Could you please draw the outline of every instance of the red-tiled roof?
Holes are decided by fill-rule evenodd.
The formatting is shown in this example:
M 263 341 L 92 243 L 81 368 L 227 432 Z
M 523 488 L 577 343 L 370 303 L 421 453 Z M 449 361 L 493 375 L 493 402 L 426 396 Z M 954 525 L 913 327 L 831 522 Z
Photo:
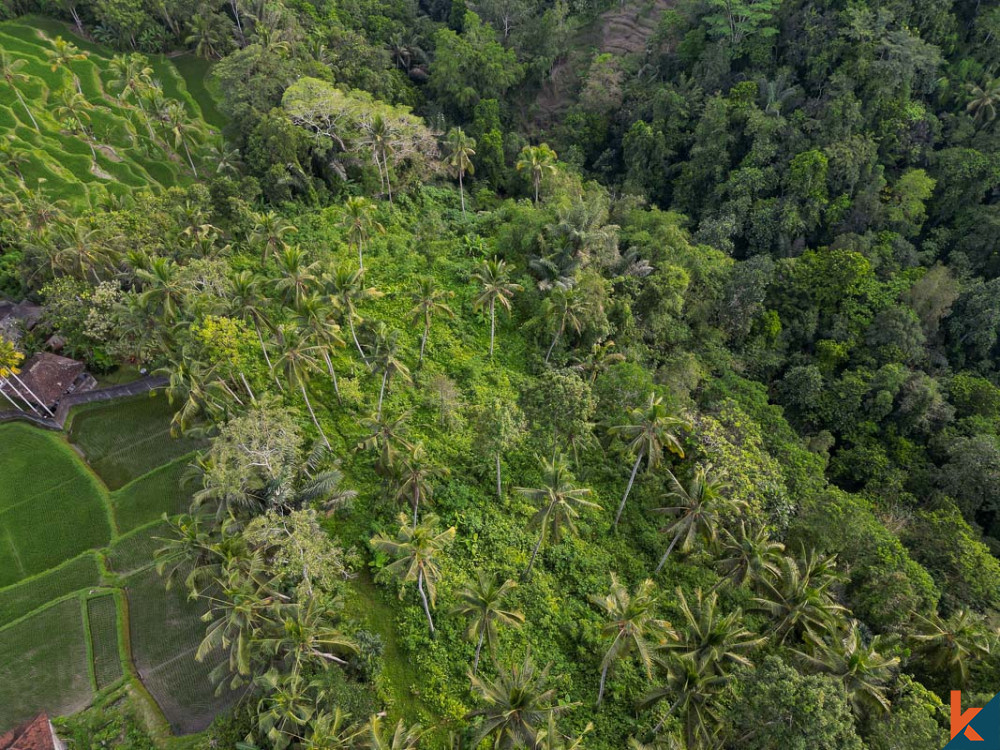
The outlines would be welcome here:
M 58 750 L 58 748 L 48 716 L 42 713 L 30 722 L 1 736 L 0 737 L 0 750 Z

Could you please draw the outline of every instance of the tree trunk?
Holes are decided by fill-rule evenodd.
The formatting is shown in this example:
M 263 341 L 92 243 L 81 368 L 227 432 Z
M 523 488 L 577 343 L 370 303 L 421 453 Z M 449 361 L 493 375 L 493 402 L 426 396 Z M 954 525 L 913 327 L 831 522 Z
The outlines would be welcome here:
M 596 704 L 598 707 L 601 705 L 605 688 L 606 680 L 610 665 L 610 661 L 606 661 L 602 669 L 599 687 L 599 692 Z
M 491 298 L 490 307 L 490 316 L 491 320 L 490 337 L 490 347 L 489 354 L 491 360 L 494 352 L 495 328 L 495 300 Z
M 542 532 L 540 532 L 539 538 L 535 546 L 527 568 L 522 576 L 522 580 L 527 580 L 529 576 L 535 561 L 544 537 Z
M 198 174 L 186 142 L 181 138 L 181 142 L 183 146 L 195 178 L 198 178 Z
M 420 499 L 419 494 L 419 487 L 415 484 L 414 490 L 413 505 L 413 528 L 415 529 L 417 525 L 418 521 L 418 511 Z
M 563 332 L 565 325 L 565 315 L 564 315 L 548 350 L 545 357 L 545 363 L 548 364 L 550 357 L 559 338 Z
M 435 629 L 428 602 L 426 595 L 424 591 L 423 582 L 424 575 L 422 569 L 418 574 L 418 590 L 422 600 L 424 610 L 428 620 L 432 638 L 435 632 Z
M 354 314 L 352 310 L 348 310 L 348 318 L 349 326 L 352 336 L 354 342 L 364 363 L 367 365 L 369 364 L 366 356 L 357 338 L 353 318 L 354 318 Z
M 461 201 L 461 205 L 463 216 L 466 214 L 464 195 L 463 176 L 463 172 L 460 168 L 459 173 L 459 180 Z
M 425 324 L 421 342 L 419 358 L 418 364 L 422 365 L 424 357 L 426 343 L 428 338 L 430 326 L 430 320 L 429 315 L 425 317 Z
M 251 399 L 251 401 L 256 402 L 255 394 L 253 392 L 246 378 L 244 373 L 242 371 L 239 373 L 242 381 Z
M 364 271 L 363 256 L 363 244 L 359 239 L 358 244 L 359 262 L 359 266 L 360 270 Z
M 382 384 L 380 390 L 378 402 L 377 415 L 377 419 L 381 419 L 383 400 L 384 394 L 386 387 L 388 376 L 388 369 L 386 369 L 383 375 Z
M 495 456 L 496 460 L 496 484 L 498 500 L 502 500 L 502 492 L 501 469 L 501 456 L 499 451 L 497 451 Z
M 338 403 L 342 403 L 341 395 L 339 391 L 339 386 L 337 376 L 328 351 L 324 349 L 323 354 L 335 391 L 338 401 Z
M 671 552 L 681 536 L 683 532 L 679 531 L 674 538 L 659 562 L 654 572 L 657 573 L 661 570 Z
M 37 132 L 41 134 L 40 128 L 31 111 L 24 100 L 19 90 L 11 84 L 13 88 L 20 103 L 27 113 Z
M 477 674 L 479 665 L 482 647 L 484 642 L 487 625 L 484 622 L 480 635 L 475 653 L 473 668 L 473 675 Z
M 539 198 L 540 174 L 536 174 L 533 181 L 534 183 L 534 205 L 537 206 Z
M 644 454 L 644 449 L 640 451 L 634 466 L 625 492 L 616 514 L 614 525 L 616 528 L 618 524 L 629 494 L 632 487 L 639 467 Z
M 284 389 L 275 372 L 271 361 L 257 321 L 254 319 L 254 325 L 263 355 L 274 380 L 281 393 Z
M 315 414 L 307 393 L 304 383 L 300 383 L 300 388 L 309 412 L 313 421 L 319 432 L 327 448 L 332 450 L 332 447 Z

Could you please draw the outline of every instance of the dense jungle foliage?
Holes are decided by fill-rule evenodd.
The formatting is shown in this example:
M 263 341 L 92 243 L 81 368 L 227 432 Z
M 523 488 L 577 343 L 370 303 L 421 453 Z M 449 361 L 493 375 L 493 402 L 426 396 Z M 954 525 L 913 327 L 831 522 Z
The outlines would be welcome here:
M 1000 687 L 1000 123 L 1000 5 L 968 0 L 682 0 L 632 9 L 656 18 L 639 52 L 607 52 L 608 14 L 633 12 L 587 0 L 284 0 L 3 0 L 7 18 L 36 12 L 66 20 L 66 30 L 116 49 L 115 106 L 131 111 L 137 132 L 185 179 L 174 187 L 59 198 L 57 185 L 23 179 L 16 145 L 0 151 L 20 187 L 6 191 L 0 238 L 0 293 L 46 304 L 45 324 L 29 334 L 5 331 L 0 353 L 11 368 L 55 332 L 97 371 L 130 364 L 169 376 L 177 429 L 213 438 L 188 477 L 199 490 L 159 555 L 163 577 L 211 602 L 201 654 L 225 652 L 219 685 L 247 695 L 204 736 L 205 747 L 291 748 L 937 748 L 947 743 L 947 693 L 962 688 L 966 706 L 982 706 Z M 185 49 L 215 63 L 195 96 L 215 99 L 223 132 L 173 116 L 145 56 Z M 0 90 L 18 87 L 17 51 L 3 54 Z M 92 146 L 100 137 L 63 107 L 76 136 Z M 65 48 L 52 67 L 80 64 Z

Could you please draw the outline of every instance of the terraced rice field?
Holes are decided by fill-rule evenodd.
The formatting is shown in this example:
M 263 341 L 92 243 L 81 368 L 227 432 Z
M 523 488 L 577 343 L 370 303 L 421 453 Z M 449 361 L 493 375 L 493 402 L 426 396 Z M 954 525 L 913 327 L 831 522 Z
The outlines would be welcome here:
M 0 731 L 45 710 L 54 715 L 75 712 L 126 680 L 141 681 L 176 732 L 201 731 L 228 700 L 217 698 L 207 675 L 213 664 L 198 664 L 193 657 L 204 630 L 201 605 L 188 602 L 184 590 L 167 591 L 154 566 L 153 553 L 168 530 L 161 516 L 185 511 L 191 495 L 180 481 L 199 442 L 169 437 L 170 407 L 163 395 L 88 406 L 71 415 L 70 439 L 23 424 L 0 424 Z M 92 467 L 81 459 L 92 456 Z
M 10 139 L 12 151 L 19 155 L 16 167 L 6 164 L 0 170 L 0 188 L 22 192 L 21 181 L 31 190 L 39 189 L 59 200 L 94 203 L 107 193 L 122 195 L 139 189 L 182 184 L 191 179 L 190 167 L 155 128 L 148 126 L 137 106 L 118 97 L 109 51 L 75 36 L 69 27 L 51 19 L 25 17 L 0 24 L 0 47 L 12 57 L 26 62 L 19 72 L 26 79 L 0 84 L 0 132 Z M 149 63 L 165 97 L 182 102 L 192 119 L 201 120 L 201 107 L 187 91 L 183 76 L 163 56 L 152 56 Z M 88 104 L 89 132 L 73 132 L 59 107 L 66 92 L 81 91 Z M 88 55 L 86 59 L 71 61 L 53 70 L 46 53 L 52 49 L 55 38 L 62 36 Z M 204 127 L 200 142 L 210 140 L 210 128 Z

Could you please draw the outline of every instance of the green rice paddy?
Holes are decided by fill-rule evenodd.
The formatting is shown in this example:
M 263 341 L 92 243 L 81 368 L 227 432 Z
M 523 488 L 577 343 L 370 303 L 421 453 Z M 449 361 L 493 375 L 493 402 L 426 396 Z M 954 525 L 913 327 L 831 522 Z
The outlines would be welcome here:
M 169 437 L 171 409 L 164 396 L 146 396 L 105 404 L 90 404 L 71 414 L 70 438 L 23 424 L 0 424 L 0 731 L 44 710 L 53 715 L 73 713 L 127 680 L 140 684 L 155 698 L 169 724 L 179 733 L 203 729 L 226 700 L 216 698 L 207 674 L 213 665 L 195 663 L 193 656 L 204 630 L 202 605 L 187 601 L 184 590 L 167 591 L 153 564 L 153 553 L 168 530 L 161 516 L 185 511 L 191 494 L 180 482 L 199 442 Z

